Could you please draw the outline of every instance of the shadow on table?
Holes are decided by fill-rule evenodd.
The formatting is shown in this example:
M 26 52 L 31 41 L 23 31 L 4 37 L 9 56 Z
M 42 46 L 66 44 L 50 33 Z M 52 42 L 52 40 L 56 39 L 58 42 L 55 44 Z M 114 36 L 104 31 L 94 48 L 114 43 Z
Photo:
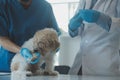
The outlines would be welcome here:
M 55 66 L 55 70 L 59 72 L 61 74 L 68 74 L 68 73 L 70 69 L 70 67 L 69 66 L 61 65 L 59 66 Z

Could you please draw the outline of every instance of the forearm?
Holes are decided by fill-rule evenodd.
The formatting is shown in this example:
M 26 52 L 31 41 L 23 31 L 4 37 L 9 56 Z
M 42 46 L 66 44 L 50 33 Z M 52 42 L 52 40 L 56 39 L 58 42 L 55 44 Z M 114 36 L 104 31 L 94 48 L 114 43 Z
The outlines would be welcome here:
M 0 45 L 1 45 L 6 49 L 9 51 L 13 52 L 14 53 L 18 53 L 20 51 L 20 47 L 11 41 L 9 38 L 5 37 L 0 37 Z

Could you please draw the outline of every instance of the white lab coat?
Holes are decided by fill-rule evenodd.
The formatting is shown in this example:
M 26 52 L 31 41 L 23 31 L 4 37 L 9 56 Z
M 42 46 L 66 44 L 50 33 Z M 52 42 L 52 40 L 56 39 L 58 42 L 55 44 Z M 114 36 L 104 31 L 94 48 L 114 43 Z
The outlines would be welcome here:
M 77 74 L 82 64 L 82 74 L 85 75 L 120 75 L 120 69 L 119 71 L 120 65 L 120 56 L 119 52 L 120 46 L 119 48 L 120 40 L 120 0 L 80 0 L 80 4 L 79 5 L 78 10 L 81 9 L 92 9 L 97 10 L 104 13 L 112 18 L 112 23 L 110 31 L 108 32 L 102 28 L 98 25 L 94 23 L 83 23 L 85 24 L 84 26 L 79 28 L 79 32 L 81 37 L 81 46 L 79 51 L 78 54 L 77 54 L 73 65 L 69 72 L 69 74 Z M 105 25 L 107 24 L 106 22 Z M 101 20 L 100 18 L 99 20 Z

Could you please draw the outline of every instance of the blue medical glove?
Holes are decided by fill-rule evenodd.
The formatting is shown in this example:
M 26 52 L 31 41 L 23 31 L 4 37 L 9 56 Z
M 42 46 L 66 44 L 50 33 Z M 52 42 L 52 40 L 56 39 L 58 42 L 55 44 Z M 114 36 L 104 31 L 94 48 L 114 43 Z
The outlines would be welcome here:
M 31 51 L 30 53 L 29 49 L 25 48 L 21 48 L 20 53 L 25 59 L 29 64 L 29 61 L 31 58 L 32 60 L 32 56 L 33 58 Z M 35 53 L 37 57 L 36 60 L 30 62 L 32 64 L 34 64 L 38 62 L 39 60 L 40 54 L 36 53 Z
M 80 17 L 81 16 L 84 21 L 91 23 L 97 22 L 98 19 L 100 15 L 100 12 L 93 10 L 85 9 L 87 10 L 80 10 L 79 13 Z
M 78 26 L 79 28 L 83 20 L 80 16 L 78 12 L 75 16 L 74 15 L 72 19 L 71 17 L 71 19 L 68 26 L 70 30 L 74 32 L 74 31 L 78 29 Z
M 79 14 L 84 21 L 91 23 L 95 23 L 99 25 L 101 25 L 99 26 L 106 30 L 109 31 L 111 26 L 112 21 L 110 17 L 109 16 L 95 10 L 84 9 L 86 10 L 81 10 L 80 9 Z
M 35 53 L 34 53 L 37 57 L 35 60 L 30 62 L 31 64 L 35 64 L 39 62 L 40 58 L 40 54 L 41 53 L 37 52 Z

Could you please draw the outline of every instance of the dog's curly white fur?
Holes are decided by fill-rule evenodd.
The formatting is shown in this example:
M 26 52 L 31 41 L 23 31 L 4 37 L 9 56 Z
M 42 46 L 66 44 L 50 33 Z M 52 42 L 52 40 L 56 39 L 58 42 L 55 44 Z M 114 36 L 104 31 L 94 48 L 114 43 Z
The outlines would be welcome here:
M 37 31 L 33 37 L 34 38 L 32 38 L 25 42 L 23 46 L 21 47 L 26 48 L 27 48 L 33 52 L 32 54 L 34 54 L 34 50 L 36 50 L 41 53 L 40 59 L 38 63 L 34 64 L 33 65 L 26 62 L 24 58 L 19 54 L 21 53 L 17 53 L 13 58 L 11 64 L 11 80 L 20 80 L 18 79 L 22 80 L 22 79 L 24 80 L 26 75 L 46 75 L 44 74 L 51 75 L 58 75 L 58 72 L 56 71 L 54 71 L 54 57 L 55 53 L 54 52 L 60 45 L 58 38 L 57 33 L 56 31 L 50 28 L 45 28 L 45 29 Z M 43 60 L 46 64 L 45 70 L 41 69 L 40 66 L 43 62 Z

